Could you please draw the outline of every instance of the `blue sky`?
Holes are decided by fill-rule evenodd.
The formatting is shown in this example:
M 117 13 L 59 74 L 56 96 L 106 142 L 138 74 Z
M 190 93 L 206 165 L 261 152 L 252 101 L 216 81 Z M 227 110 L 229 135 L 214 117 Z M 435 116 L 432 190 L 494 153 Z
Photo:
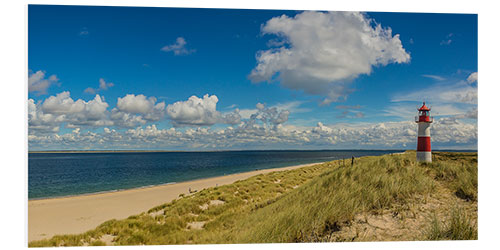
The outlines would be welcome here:
M 163 149 L 186 150 L 247 149 L 322 149 L 395 148 L 414 149 L 416 142 L 416 125 L 413 121 L 417 107 L 424 99 L 431 107 L 436 120 L 433 126 L 433 147 L 445 149 L 477 149 L 477 15 L 451 14 L 308 12 L 300 11 L 62 6 L 30 5 L 28 9 L 28 67 L 30 71 L 28 89 L 29 149 Z

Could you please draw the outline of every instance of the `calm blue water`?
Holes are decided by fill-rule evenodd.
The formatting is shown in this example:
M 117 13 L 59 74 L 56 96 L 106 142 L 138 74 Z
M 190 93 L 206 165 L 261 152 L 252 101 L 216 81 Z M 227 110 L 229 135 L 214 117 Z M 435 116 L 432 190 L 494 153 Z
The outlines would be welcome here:
M 29 199 L 74 195 L 99 192 L 133 188 L 205 178 L 249 171 L 309 163 L 328 161 L 338 159 L 371 155 L 381 155 L 400 151 L 336 151 L 242 151 L 220 152 L 149 152 L 127 153 L 29 153 L 28 160 L 28 195 Z

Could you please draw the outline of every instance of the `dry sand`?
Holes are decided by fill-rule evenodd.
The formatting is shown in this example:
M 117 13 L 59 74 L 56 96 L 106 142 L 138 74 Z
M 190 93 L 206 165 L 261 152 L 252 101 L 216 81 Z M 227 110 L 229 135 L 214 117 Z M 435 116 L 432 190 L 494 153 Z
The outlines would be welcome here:
M 318 163 L 286 167 L 261 170 L 191 181 L 150 187 L 103 193 L 68 197 L 34 200 L 28 201 L 28 241 L 38 240 L 51 237 L 58 234 L 78 234 L 93 229 L 103 222 L 112 219 L 124 219 L 131 215 L 138 214 L 156 206 L 169 202 L 176 198 L 182 193 L 188 194 L 190 190 L 200 190 L 218 185 L 223 185 L 232 183 L 238 180 L 242 180 L 259 174 L 293 169 L 313 165 Z

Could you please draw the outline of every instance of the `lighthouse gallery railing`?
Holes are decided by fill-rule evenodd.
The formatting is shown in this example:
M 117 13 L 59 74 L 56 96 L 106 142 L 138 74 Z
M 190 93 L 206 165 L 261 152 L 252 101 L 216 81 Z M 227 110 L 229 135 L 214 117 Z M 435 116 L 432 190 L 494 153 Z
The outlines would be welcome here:
M 415 122 L 431 122 L 432 124 L 433 120 L 433 116 L 429 116 L 428 119 L 422 120 L 421 121 L 420 116 L 415 116 Z

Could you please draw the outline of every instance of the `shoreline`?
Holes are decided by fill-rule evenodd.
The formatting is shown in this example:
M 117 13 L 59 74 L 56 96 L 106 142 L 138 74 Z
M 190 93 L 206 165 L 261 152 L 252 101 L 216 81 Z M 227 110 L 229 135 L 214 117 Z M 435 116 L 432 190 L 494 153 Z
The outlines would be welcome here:
M 76 194 L 57 196 L 50 197 L 28 198 L 28 201 L 49 200 L 54 199 L 58 199 L 71 198 L 83 196 L 89 196 L 103 194 L 108 193 L 112 193 L 125 191 L 137 189 L 142 189 L 160 186 L 163 186 L 192 181 L 205 179 L 207 178 L 202 178 L 200 179 L 195 179 L 186 181 L 178 182 L 172 182 L 160 184 L 156 184 L 137 187 L 120 189 L 108 190 L 89 193 Z M 208 177 L 211 178 L 213 177 Z
M 138 214 L 156 206 L 169 202 L 179 197 L 180 194 L 189 194 L 189 189 L 196 190 L 234 183 L 239 180 L 243 180 L 256 175 L 278 171 L 285 171 L 323 163 L 325 162 L 317 162 L 276 168 L 262 169 L 245 172 L 174 183 L 168 183 L 127 189 L 107 191 L 77 195 L 32 199 L 28 200 L 28 242 L 35 240 L 46 239 L 58 234 L 74 234 L 81 233 L 93 229 L 105 221 L 112 219 L 123 219 L 135 214 Z
M 32 198 L 28 198 L 28 201 L 46 200 L 57 199 L 71 198 L 83 196 L 89 196 L 102 194 L 109 193 L 113 193 L 126 191 L 138 189 L 144 189 L 148 188 L 165 186 L 170 185 L 202 180 L 227 176 L 249 173 L 257 171 L 266 170 L 278 169 L 291 167 L 315 164 L 319 164 L 324 163 L 330 161 L 321 161 L 323 162 L 304 163 L 304 164 L 284 166 L 283 167 L 267 168 L 256 169 L 254 170 L 223 175 L 193 179 L 183 181 L 175 182 L 170 182 L 158 184 L 154 184 L 136 187 L 108 190 L 94 192 L 88 193 L 74 194 L 58 196 L 46 197 Z M 334 159 L 333 161 L 339 159 Z

